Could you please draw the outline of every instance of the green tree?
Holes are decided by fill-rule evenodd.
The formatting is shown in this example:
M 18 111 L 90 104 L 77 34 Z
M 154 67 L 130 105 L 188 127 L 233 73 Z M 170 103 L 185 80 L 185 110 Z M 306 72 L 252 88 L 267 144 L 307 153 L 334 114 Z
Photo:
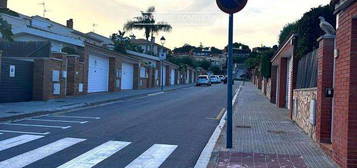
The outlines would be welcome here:
M 215 47 L 211 47 L 210 49 L 213 55 L 214 54 L 222 54 L 222 50 L 219 49 Z
M 5 20 L 1 17 L 0 18 L 0 32 L 2 36 L 3 39 L 7 41 L 13 41 L 12 25 L 10 24 Z
M 221 71 L 220 67 L 216 66 L 212 66 L 209 68 L 209 72 L 210 71 L 214 74 L 222 74 L 222 69 Z
M 198 48 L 188 44 L 186 44 L 181 47 L 175 48 L 173 51 L 173 53 L 188 53 L 192 50 Z
M 150 7 L 144 12 L 145 11 L 141 11 L 141 16 L 135 17 L 134 20 L 128 21 L 124 26 L 124 30 L 128 31 L 133 30 L 144 30 L 145 32 L 146 41 L 147 39 L 148 41 L 150 36 L 153 37 L 154 32 L 155 33 L 162 32 L 160 31 L 168 32 L 172 30 L 172 26 L 165 22 L 156 22 L 155 18 L 154 17 L 155 7 Z
M 325 18 L 327 22 L 331 23 L 334 27 L 336 24 L 336 18 L 334 14 L 334 7 L 330 5 L 320 6 L 316 8 L 312 8 L 310 11 L 305 13 L 302 18 L 295 23 L 289 24 L 281 31 L 279 38 L 279 43 L 281 47 L 282 43 L 288 39 L 293 33 L 297 34 L 297 39 L 295 42 L 297 59 L 302 57 L 313 50 L 318 47 L 317 39 L 324 34 L 324 33 L 319 26 L 319 21 L 318 17 L 321 16 Z
M 143 52 L 141 47 L 139 47 L 136 45 L 132 43 L 131 44 L 130 38 L 125 36 L 126 32 L 124 31 L 120 31 L 119 29 L 118 33 L 113 33 L 110 37 L 114 44 L 114 50 L 119 52 L 122 53 L 126 53 L 126 50 L 130 50 L 138 52 Z
M 244 63 L 247 58 L 238 56 L 234 56 L 233 58 L 233 62 L 237 64 L 239 64 Z
M 296 33 L 297 27 L 297 22 L 293 22 L 295 23 L 290 23 L 284 26 L 283 30 L 280 32 L 279 39 L 279 46 L 283 45 L 283 44 L 292 34 Z
M 238 54 L 247 54 L 251 53 L 251 50 L 249 46 L 244 44 L 235 42 L 234 44 L 233 42 L 233 53 Z M 226 52 L 228 49 L 228 44 L 225 48 Z
M 212 63 L 210 61 L 206 60 L 201 60 L 203 61 L 198 61 L 197 64 L 198 66 L 206 70 L 207 70 L 211 67 Z

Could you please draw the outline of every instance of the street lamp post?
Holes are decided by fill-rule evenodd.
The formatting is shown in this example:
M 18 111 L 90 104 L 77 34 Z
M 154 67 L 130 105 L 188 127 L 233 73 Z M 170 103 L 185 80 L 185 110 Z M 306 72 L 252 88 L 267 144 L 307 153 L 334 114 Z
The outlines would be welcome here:
M 162 52 L 160 58 L 160 71 L 161 77 L 160 75 L 161 83 L 160 81 L 161 85 L 161 91 L 165 90 L 164 89 L 164 82 L 163 75 L 164 77 L 163 66 L 163 62 L 165 55 L 164 57 L 165 53 L 164 49 L 164 45 L 166 41 L 166 40 L 164 36 L 162 36 L 160 40 L 163 48 L 162 47 Z
M 233 85 L 233 33 L 233 15 L 243 9 L 247 3 L 248 0 L 216 0 L 218 7 L 224 12 L 228 14 L 229 14 L 229 23 L 228 42 L 228 46 L 227 71 L 228 78 L 227 83 L 227 138 L 226 147 L 228 148 L 232 148 L 233 146 L 232 142 L 233 138 L 232 134 L 233 126 L 233 101 L 232 103 L 233 95 L 233 89 L 232 91 Z

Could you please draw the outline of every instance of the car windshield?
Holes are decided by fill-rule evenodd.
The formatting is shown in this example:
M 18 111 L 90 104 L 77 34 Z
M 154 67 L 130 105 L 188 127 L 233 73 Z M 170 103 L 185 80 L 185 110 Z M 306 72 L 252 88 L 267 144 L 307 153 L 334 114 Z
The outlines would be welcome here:
M 207 77 L 200 77 L 197 79 L 202 80 L 207 80 Z

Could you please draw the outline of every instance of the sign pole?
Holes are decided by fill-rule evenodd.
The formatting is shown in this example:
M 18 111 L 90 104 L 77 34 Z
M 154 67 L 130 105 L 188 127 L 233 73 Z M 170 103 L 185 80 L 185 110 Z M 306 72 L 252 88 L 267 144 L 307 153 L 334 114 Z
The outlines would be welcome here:
M 233 67 L 233 63 L 232 65 L 233 57 L 233 14 L 231 14 L 229 15 L 229 19 L 228 46 L 228 66 L 227 71 L 228 76 L 227 85 L 227 141 L 226 146 L 227 148 L 231 148 L 233 147 L 232 142 L 232 131 L 233 125 L 232 118 L 233 120 L 232 113 L 233 109 L 232 100 L 233 96 L 232 92 L 233 92 L 232 88 L 233 82 L 233 73 L 232 75 Z

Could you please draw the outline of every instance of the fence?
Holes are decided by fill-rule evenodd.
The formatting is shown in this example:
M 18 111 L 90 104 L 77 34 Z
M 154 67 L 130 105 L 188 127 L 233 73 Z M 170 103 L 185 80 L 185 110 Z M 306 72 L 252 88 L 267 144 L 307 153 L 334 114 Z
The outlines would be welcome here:
M 310 88 L 318 87 L 317 86 L 317 73 L 318 69 L 317 58 L 317 50 L 312 51 L 314 52 L 309 53 L 300 59 L 298 64 L 297 81 L 297 89 Z

